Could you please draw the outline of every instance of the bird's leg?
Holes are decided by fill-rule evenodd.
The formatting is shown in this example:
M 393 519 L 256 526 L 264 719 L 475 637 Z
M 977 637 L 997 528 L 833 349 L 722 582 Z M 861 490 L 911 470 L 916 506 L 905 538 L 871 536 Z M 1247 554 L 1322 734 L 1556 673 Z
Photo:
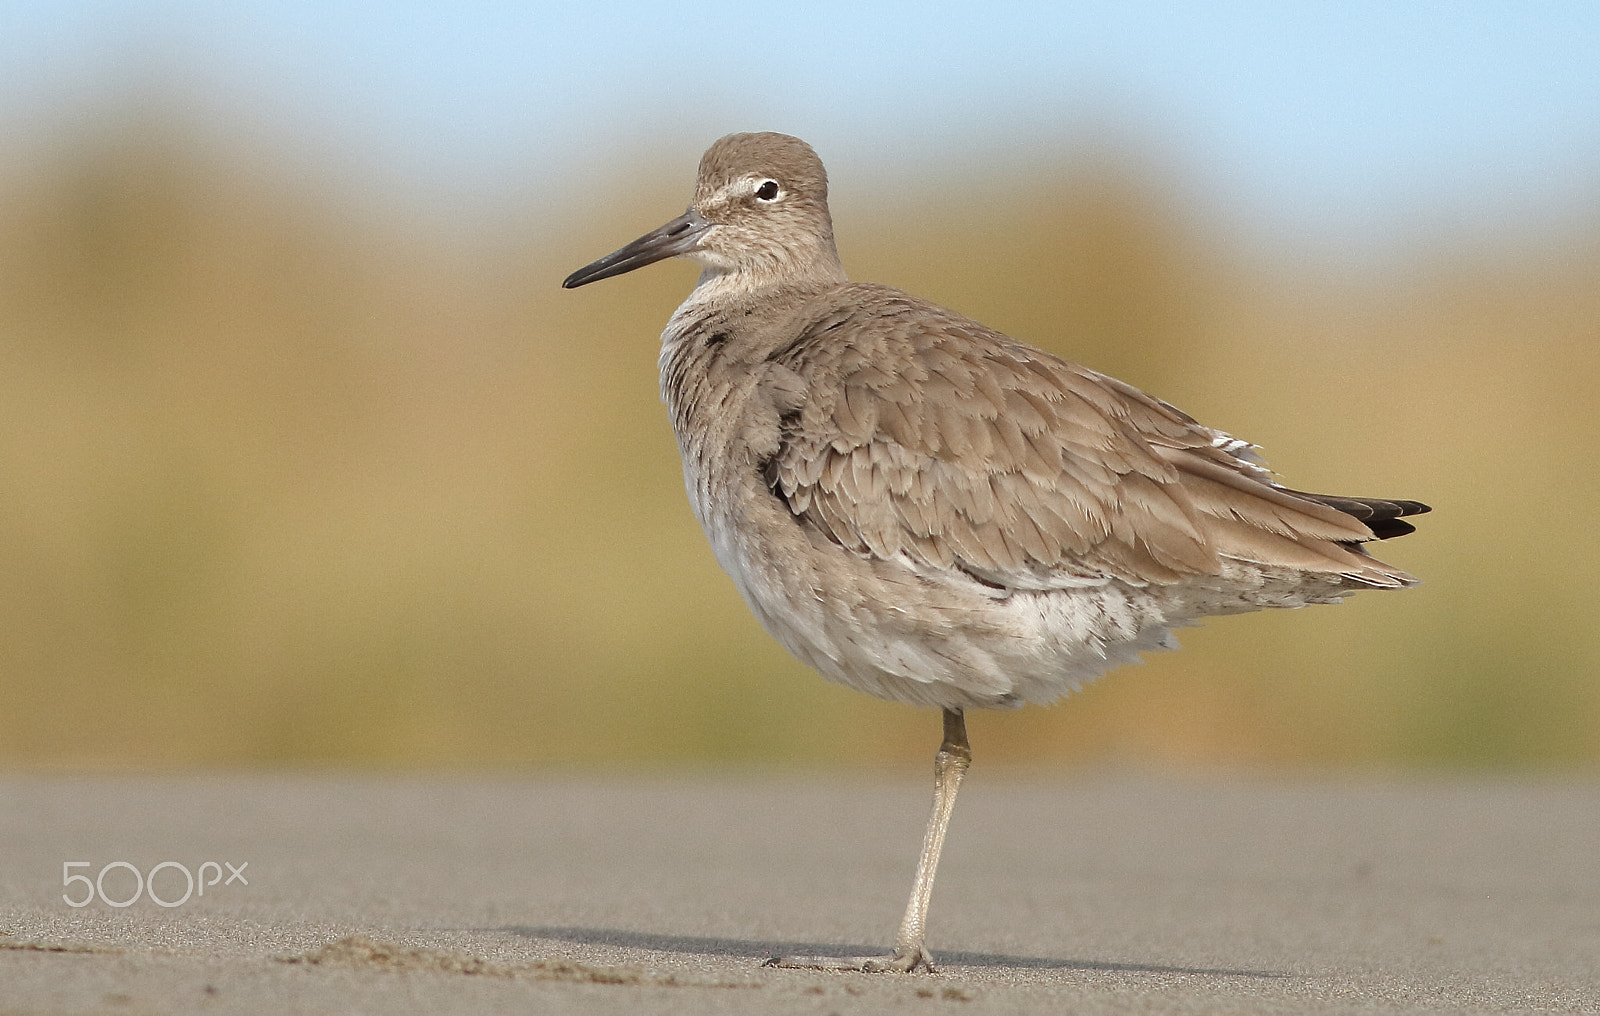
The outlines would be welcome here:
M 897 936 L 895 951 L 890 955 L 878 957 L 838 957 L 814 956 L 774 957 L 764 965 L 781 967 L 864 971 L 868 972 L 934 970 L 931 957 L 924 945 L 926 921 L 932 887 L 946 832 L 960 783 L 971 761 L 971 752 L 965 728 L 963 712 L 959 709 L 944 709 L 944 739 L 935 760 L 935 786 L 934 801 L 909 902 Z
M 864 965 L 864 969 L 910 971 L 922 968 L 930 972 L 934 970 L 931 957 L 924 945 L 926 919 L 935 875 L 948 825 L 960 783 L 972 759 L 964 722 L 964 713 L 959 709 L 946 709 L 943 714 L 944 738 L 935 760 L 935 787 L 934 800 L 911 894 L 897 937 L 895 952 L 885 959 Z

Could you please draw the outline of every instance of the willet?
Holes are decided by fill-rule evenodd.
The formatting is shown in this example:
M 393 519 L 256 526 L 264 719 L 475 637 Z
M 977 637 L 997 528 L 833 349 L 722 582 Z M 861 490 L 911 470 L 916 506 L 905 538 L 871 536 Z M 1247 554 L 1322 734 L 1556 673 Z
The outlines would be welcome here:
M 660 383 L 679 445 L 689 499 L 719 561 L 767 632 L 825 677 L 880 697 L 943 709 L 944 738 L 935 763 L 935 798 L 909 901 L 892 954 L 881 957 L 782 957 L 774 965 L 867 970 L 933 969 L 923 936 L 932 883 L 957 790 L 971 759 L 962 710 L 1051 701 L 1147 650 L 1175 647 L 1169 631 L 1207 616 L 1335 601 L 1355 591 L 1413 586 L 1414 578 L 1369 556 L 1360 544 L 1414 531 L 1403 518 L 1429 510 L 1419 502 L 1307 494 L 1276 484 L 1251 444 L 1211 428 L 1125 383 L 1027 346 L 951 311 L 891 288 L 848 282 L 835 250 L 824 167 L 809 145 L 791 136 L 765 133 L 724 136 L 703 155 L 693 202 L 684 214 L 565 279 L 569 289 L 679 255 L 703 268 L 697 286 L 665 326 L 659 360 Z

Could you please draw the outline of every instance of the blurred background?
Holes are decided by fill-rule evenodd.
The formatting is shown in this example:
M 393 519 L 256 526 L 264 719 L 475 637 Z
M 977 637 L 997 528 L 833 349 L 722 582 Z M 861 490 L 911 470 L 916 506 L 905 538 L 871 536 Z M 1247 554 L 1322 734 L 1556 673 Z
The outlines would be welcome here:
M 565 274 L 682 211 L 702 149 L 729 130 L 782 130 L 810 140 L 829 165 L 841 254 L 853 278 L 894 284 L 1133 383 L 1263 447 L 1287 482 L 1310 490 L 1425 499 L 1436 512 L 1380 555 L 1424 578 L 1422 588 L 1298 612 L 1226 618 L 1181 634 L 1186 649 L 1116 673 L 1058 706 L 971 717 L 982 763 L 1335 767 L 1568 767 L 1600 760 L 1600 401 L 1600 8 L 1584 3 L 813 4 L 538 4 L 66 3 L 0 5 L 0 765 L 11 767 L 889 765 L 922 771 L 937 742 L 936 717 L 825 684 L 764 636 L 718 568 L 687 507 L 654 371 L 658 332 L 695 277 L 678 262 L 571 293 L 557 289 Z

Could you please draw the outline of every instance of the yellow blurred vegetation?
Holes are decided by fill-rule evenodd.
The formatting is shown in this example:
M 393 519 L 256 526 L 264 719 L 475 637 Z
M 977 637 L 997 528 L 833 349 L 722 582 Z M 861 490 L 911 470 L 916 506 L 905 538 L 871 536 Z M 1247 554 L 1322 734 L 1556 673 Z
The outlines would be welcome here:
M 656 335 L 695 275 L 678 263 L 570 293 L 556 288 L 564 274 L 677 213 L 689 196 L 693 164 L 646 172 L 647 160 L 546 197 L 507 194 L 502 224 L 455 232 L 258 160 L 158 115 L 93 126 L 0 174 L 0 764 L 14 766 L 365 765 L 924 764 L 937 745 L 936 717 L 824 684 L 763 635 L 717 567 L 685 504 L 675 447 L 655 390 Z M 1186 649 L 1116 673 L 1053 708 L 972 717 L 974 747 L 983 763 L 1107 762 L 1162 765 L 1568 765 L 1600 760 L 1600 502 L 1595 461 L 1600 435 L 1600 230 L 1594 217 L 1531 239 L 1421 243 L 1366 271 L 1247 256 L 1142 167 L 1087 159 L 1014 179 L 930 182 L 909 194 L 836 202 L 841 250 L 852 277 L 895 284 L 1148 389 L 1212 424 L 1259 442 L 1290 485 L 1330 492 L 1420 498 L 1436 506 L 1417 535 L 1383 545 L 1379 555 L 1422 576 L 1422 588 L 1305 611 L 1228 618 L 1182 634 Z

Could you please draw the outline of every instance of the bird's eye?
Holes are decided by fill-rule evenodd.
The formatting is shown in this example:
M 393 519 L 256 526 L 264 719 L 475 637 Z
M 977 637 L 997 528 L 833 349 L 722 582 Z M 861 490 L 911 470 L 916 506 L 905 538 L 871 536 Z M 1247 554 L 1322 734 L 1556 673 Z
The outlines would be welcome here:
M 776 200 L 780 193 L 779 184 L 774 180 L 768 179 L 763 181 L 755 191 L 755 196 L 759 201 L 768 202 Z

